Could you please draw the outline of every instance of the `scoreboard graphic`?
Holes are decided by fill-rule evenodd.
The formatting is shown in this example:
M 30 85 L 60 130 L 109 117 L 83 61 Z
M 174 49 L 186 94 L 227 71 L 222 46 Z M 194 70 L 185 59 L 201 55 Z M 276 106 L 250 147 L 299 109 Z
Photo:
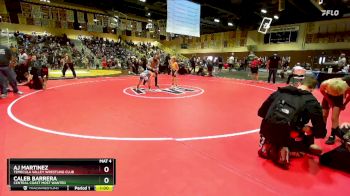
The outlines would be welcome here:
M 7 159 L 8 166 L 7 175 L 7 184 L 11 191 L 113 191 L 116 181 L 116 160 L 111 158 L 100 158 L 96 159 Z

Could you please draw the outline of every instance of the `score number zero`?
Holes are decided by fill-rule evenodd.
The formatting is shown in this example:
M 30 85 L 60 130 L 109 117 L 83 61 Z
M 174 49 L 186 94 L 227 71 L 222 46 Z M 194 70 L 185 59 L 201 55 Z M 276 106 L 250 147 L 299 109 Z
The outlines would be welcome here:
M 111 163 L 113 161 L 110 159 L 101 159 L 100 158 L 99 163 L 109 163 L 107 162 Z M 110 171 L 109 167 L 107 166 L 106 165 L 103 169 L 104 172 L 107 173 Z M 104 181 L 104 183 L 108 184 L 109 182 L 109 178 L 107 177 L 105 177 L 103 181 Z

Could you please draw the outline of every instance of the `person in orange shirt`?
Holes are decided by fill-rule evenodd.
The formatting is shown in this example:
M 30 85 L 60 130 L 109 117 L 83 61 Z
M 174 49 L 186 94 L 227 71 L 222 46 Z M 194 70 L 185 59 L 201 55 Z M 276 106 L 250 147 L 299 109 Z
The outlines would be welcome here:
M 177 86 L 177 75 L 179 68 L 179 66 L 177 62 L 176 63 L 176 58 L 174 55 L 172 58 L 171 56 L 170 63 L 171 70 L 172 80 L 172 86 L 171 88 L 175 87 L 174 86 L 174 84 L 176 88 Z

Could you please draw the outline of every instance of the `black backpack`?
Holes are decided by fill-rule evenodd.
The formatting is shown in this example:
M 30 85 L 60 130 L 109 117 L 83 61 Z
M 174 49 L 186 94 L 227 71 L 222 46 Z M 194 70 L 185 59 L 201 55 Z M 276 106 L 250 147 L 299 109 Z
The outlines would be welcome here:
M 283 92 L 279 92 L 278 94 L 270 106 L 264 119 L 266 122 L 277 125 L 285 125 L 289 127 L 294 126 L 296 125 L 298 120 L 300 120 L 300 115 L 299 115 L 304 109 L 305 101 L 303 95 L 291 94 Z

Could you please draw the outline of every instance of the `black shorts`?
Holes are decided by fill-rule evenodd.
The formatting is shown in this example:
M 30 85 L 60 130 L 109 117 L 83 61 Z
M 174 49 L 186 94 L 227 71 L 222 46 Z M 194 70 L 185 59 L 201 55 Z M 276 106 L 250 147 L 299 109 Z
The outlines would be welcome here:
M 257 74 L 258 72 L 258 67 L 252 67 L 250 68 L 251 70 L 252 75 L 253 74 Z
M 337 107 L 342 108 L 344 106 L 343 101 L 343 95 L 337 96 L 332 96 L 328 94 L 329 99 L 333 102 L 333 107 Z M 328 101 L 324 98 L 323 97 L 322 104 L 322 108 L 327 110 L 331 108 L 330 107 Z
M 177 72 L 173 70 L 171 72 L 172 77 L 177 77 Z

